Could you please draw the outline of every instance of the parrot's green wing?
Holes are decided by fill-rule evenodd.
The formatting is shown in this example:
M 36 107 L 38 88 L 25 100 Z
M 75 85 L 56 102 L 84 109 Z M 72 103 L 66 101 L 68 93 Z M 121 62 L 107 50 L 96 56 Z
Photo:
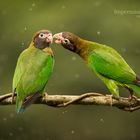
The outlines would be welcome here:
M 52 55 L 46 53 L 34 47 L 35 48 L 29 48 L 22 52 L 18 60 L 14 76 L 13 81 L 13 90 L 16 92 L 17 96 L 17 109 L 20 108 L 18 104 L 20 101 L 20 105 L 21 103 L 26 97 L 30 95 L 34 95 L 36 93 L 42 93 L 42 92 L 44 89 L 47 81 L 53 70 L 54 60 L 52 56 Z
M 112 79 L 118 82 L 128 84 L 134 83 L 133 82 L 136 78 L 136 74 L 134 72 L 125 61 L 119 54 L 119 53 L 112 48 L 109 47 L 104 45 L 104 46 L 97 49 L 96 49 L 90 53 L 89 60 L 89 65 L 94 71 L 103 76 L 107 78 Z
M 25 71 L 26 66 L 25 68 L 24 64 L 24 61 L 27 63 L 29 59 L 27 58 L 29 57 L 25 57 L 30 55 L 30 53 L 29 49 L 27 49 L 23 51 L 20 55 L 18 59 L 15 71 L 13 79 L 13 91 L 16 89 L 17 85 L 19 82 L 21 78 L 21 77 Z

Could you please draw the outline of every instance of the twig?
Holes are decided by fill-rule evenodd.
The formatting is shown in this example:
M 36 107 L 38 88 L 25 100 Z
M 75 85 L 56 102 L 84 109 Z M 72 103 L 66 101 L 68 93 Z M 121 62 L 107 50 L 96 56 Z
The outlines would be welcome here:
M 121 97 L 117 99 L 116 98 L 112 98 L 111 100 L 110 96 L 106 95 L 104 95 L 97 93 L 87 93 L 80 95 L 49 95 L 46 93 L 45 92 L 44 96 L 39 97 L 35 102 L 35 104 L 44 104 L 55 107 L 65 107 L 71 104 L 74 104 L 79 105 L 77 104 L 84 105 L 94 105 L 111 106 L 116 107 L 125 111 L 129 111 L 130 112 L 140 109 L 140 99 L 137 99 L 131 100 L 128 98 Z M 0 96 L 0 105 L 12 105 L 12 97 L 12 93 L 8 93 Z M 13 103 L 14 104 L 15 104 L 15 100 Z

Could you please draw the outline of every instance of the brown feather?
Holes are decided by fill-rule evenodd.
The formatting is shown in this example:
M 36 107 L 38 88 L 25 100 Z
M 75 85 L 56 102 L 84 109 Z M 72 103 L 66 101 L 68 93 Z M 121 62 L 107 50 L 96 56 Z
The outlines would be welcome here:
M 69 46 L 64 46 L 64 48 L 69 49 L 69 50 L 74 52 L 80 55 L 83 59 L 87 61 L 87 57 L 88 55 L 89 49 L 88 45 L 89 41 L 87 41 L 83 39 L 82 39 L 76 35 L 72 33 L 68 32 L 63 32 L 62 35 L 63 37 L 68 39 L 72 44 L 74 48 L 72 49 L 71 50 Z

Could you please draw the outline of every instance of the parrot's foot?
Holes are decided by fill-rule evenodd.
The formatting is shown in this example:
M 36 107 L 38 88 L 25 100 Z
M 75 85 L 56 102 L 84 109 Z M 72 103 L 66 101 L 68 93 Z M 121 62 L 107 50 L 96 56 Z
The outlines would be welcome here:
M 48 95 L 47 91 L 46 93 L 45 91 L 42 96 L 43 97 L 47 97 Z
M 86 93 L 84 94 L 83 94 L 76 98 L 65 103 L 59 104 L 58 103 L 57 107 L 65 107 L 71 104 L 81 100 L 88 97 L 93 96 L 93 97 L 96 96 L 101 96 L 103 94 L 95 93 Z
M 133 100 L 137 100 L 138 98 L 132 94 L 131 93 L 129 97 L 130 101 Z
M 14 104 L 15 100 L 16 92 L 15 94 L 15 90 L 12 94 L 11 104 Z
M 130 94 L 129 98 L 131 102 L 131 100 L 137 100 L 138 99 L 135 95 L 134 97 L 134 93 L 133 90 L 127 87 L 126 87 L 128 90 Z
M 107 98 L 108 96 L 110 106 L 112 106 L 113 102 L 113 95 L 106 95 Z
M 112 107 L 113 103 L 113 99 L 119 100 L 122 99 L 118 96 L 108 95 L 108 94 L 105 96 L 109 97 L 110 104 Z

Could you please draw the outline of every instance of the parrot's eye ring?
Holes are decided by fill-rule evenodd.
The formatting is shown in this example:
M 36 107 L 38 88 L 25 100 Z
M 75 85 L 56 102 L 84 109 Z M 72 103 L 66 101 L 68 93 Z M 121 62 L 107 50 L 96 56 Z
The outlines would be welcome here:
M 47 35 L 43 33 L 41 33 L 38 35 L 40 36 L 38 37 L 43 39 L 47 37 Z
M 70 44 L 70 41 L 68 39 L 64 39 L 63 43 L 66 44 Z

